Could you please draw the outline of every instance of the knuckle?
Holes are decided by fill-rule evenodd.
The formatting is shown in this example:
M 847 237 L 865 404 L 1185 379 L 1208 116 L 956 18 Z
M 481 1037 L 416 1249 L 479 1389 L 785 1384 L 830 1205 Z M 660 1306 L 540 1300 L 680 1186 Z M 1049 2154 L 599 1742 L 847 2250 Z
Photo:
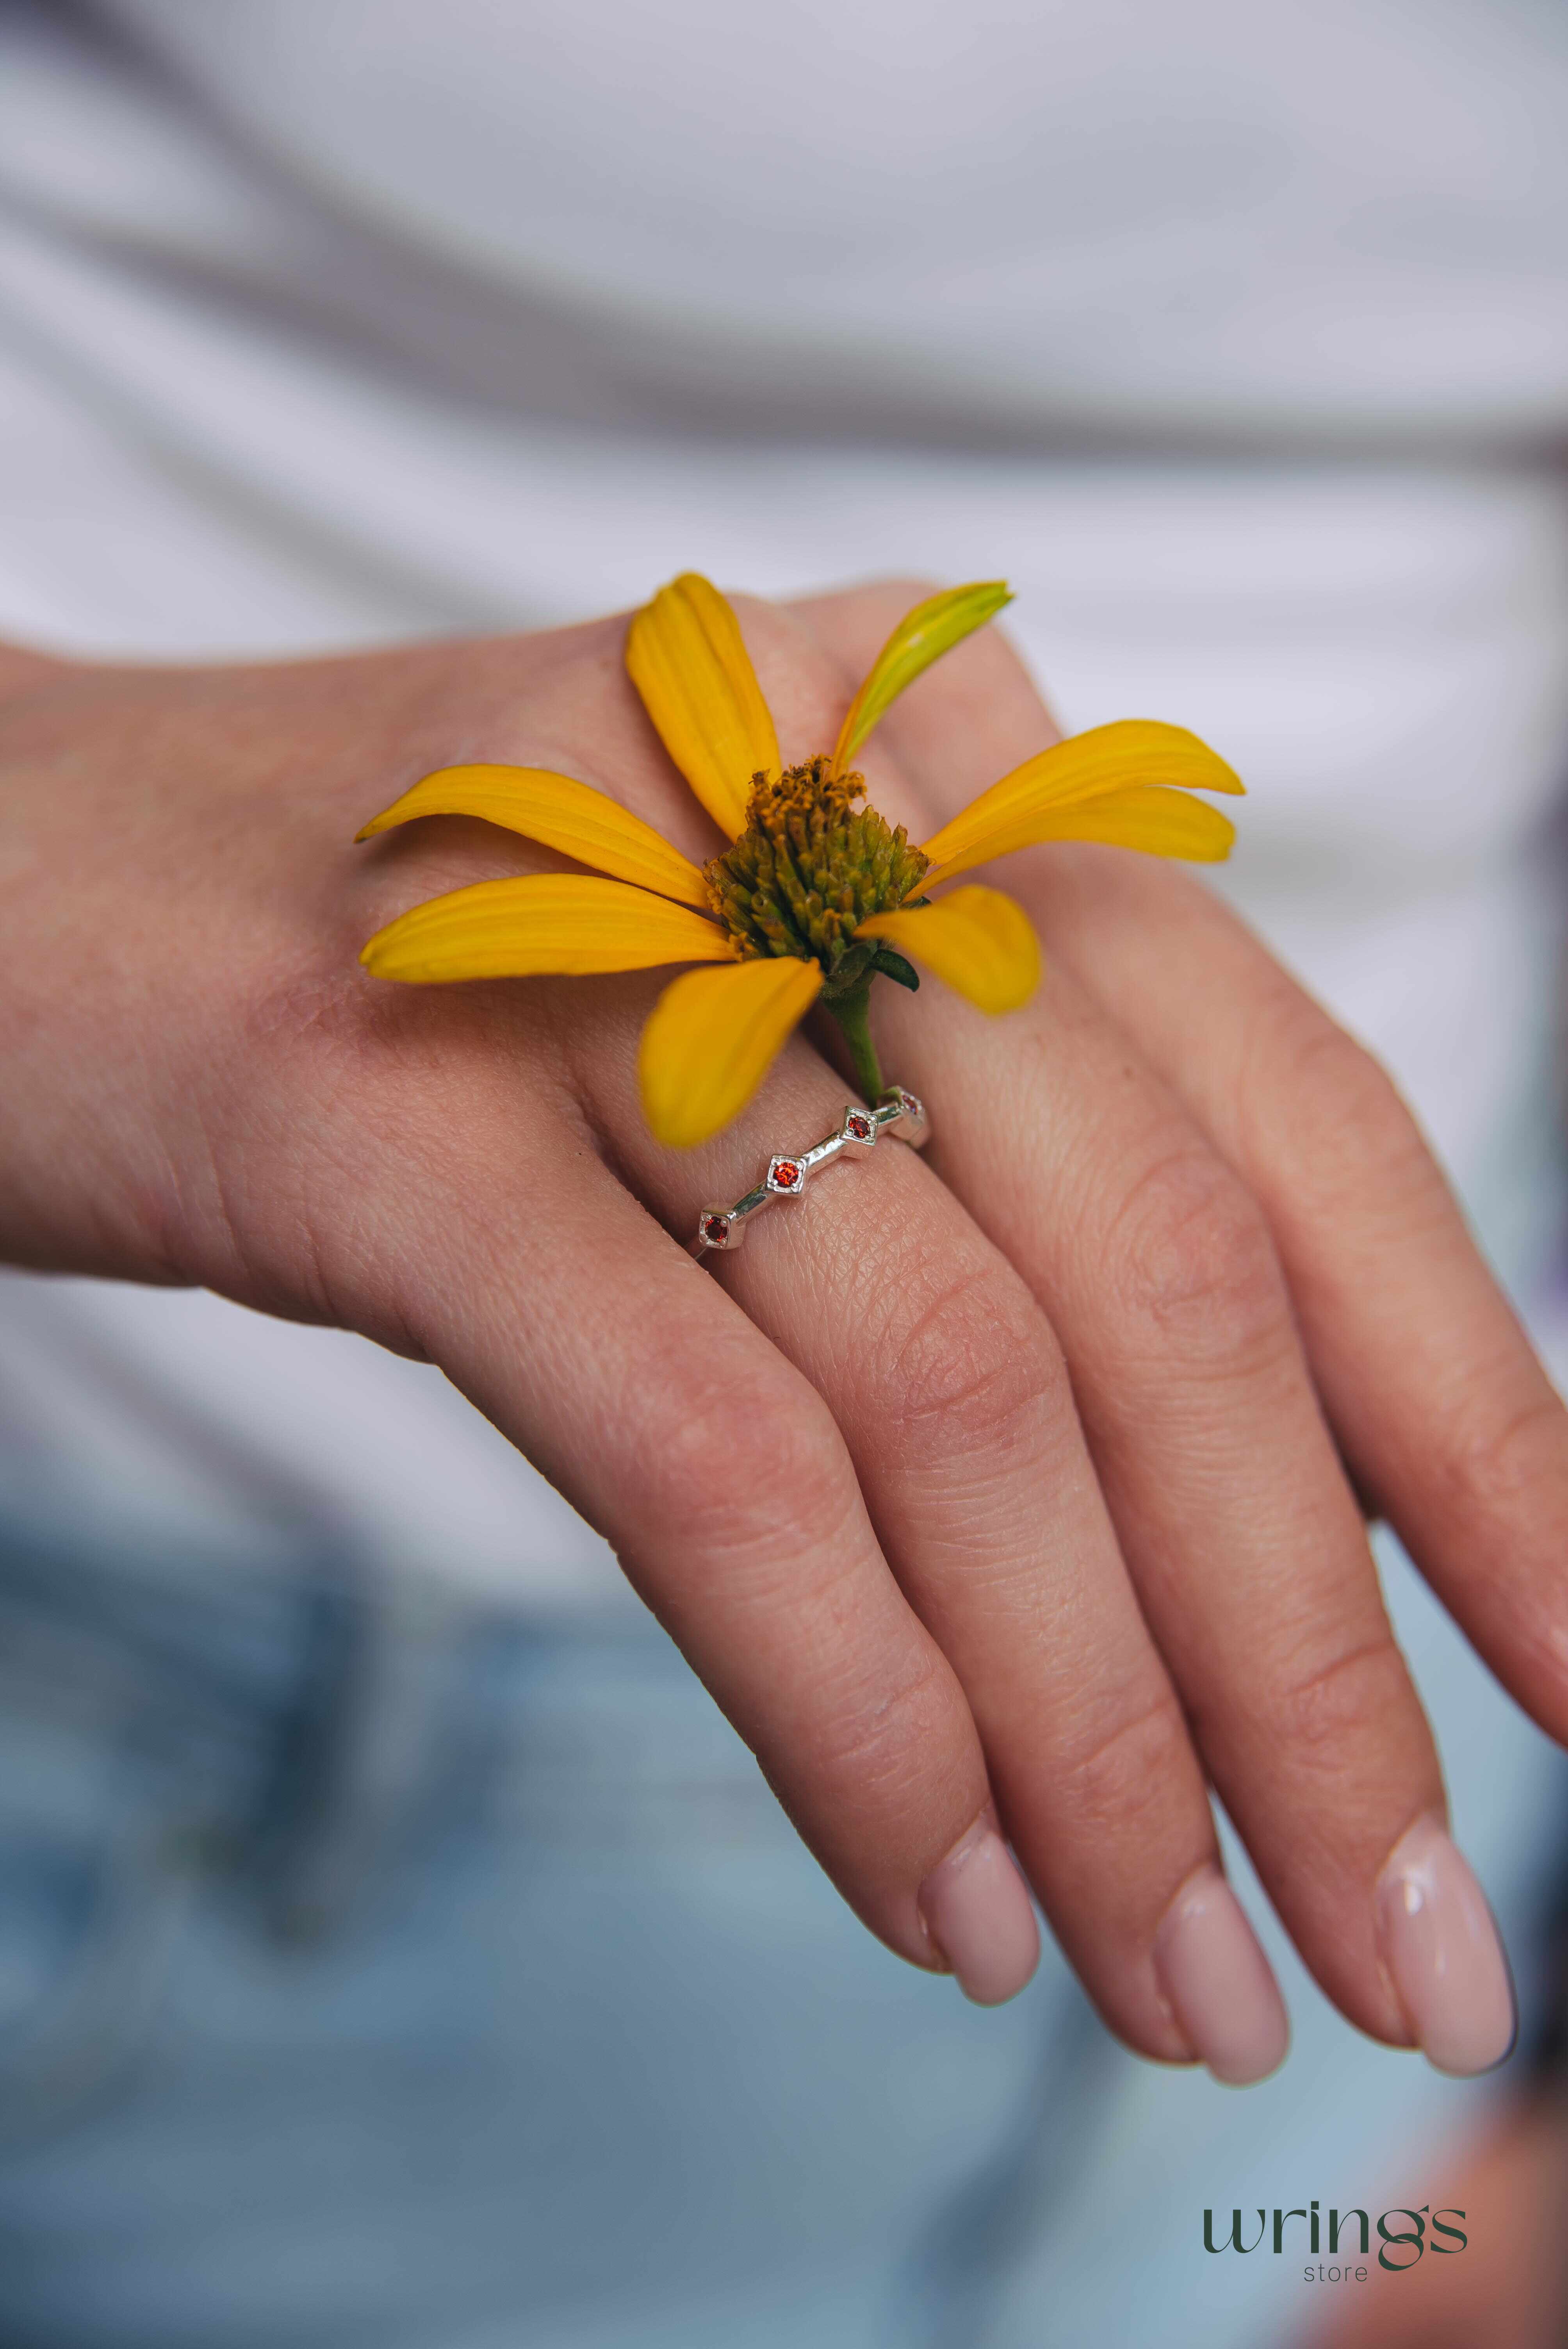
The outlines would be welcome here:
M 944 583 L 928 575 L 912 572 L 882 574 L 863 584 L 855 593 L 857 601 L 869 612 L 880 618 L 888 615 L 889 626 L 894 626 L 913 606 L 942 592 Z
M 763 1363 L 738 1367 L 731 1361 L 689 1375 L 667 1390 L 649 1428 L 637 1463 L 638 1488 L 649 1516 L 700 1545 L 733 1548 L 766 1535 L 774 1546 L 786 1526 L 803 1537 L 820 1516 L 832 1478 L 833 1429 L 825 1406 L 801 1383 Z
M 1195 1771 L 1187 1726 L 1175 1693 L 1168 1686 L 1132 1712 L 1120 1711 L 1113 1721 L 1094 1723 L 1080 1751 L 1068 1754 L 1061 1766 L 1059 1785 L 1079 1818 L 1121 1838 L 1151 1813 L 1162 1817 L 1169 1810 L 1171 1790 L 1180 1787 Z
M 1249 1355 L 1274 1342 L 1290 1326 L 1284 1280 L 1264 1212 L 1246 1189 L 1215 1155 L 1185 1143 L 1150 1165 L 1123 1200 L 1115 1217 L 1108 1253 L 1131 1314 L 1162 1338 L 1175 1336 L 1208 1353 Z
M 1438 1454 L 1451 1506 L 1488 1524 L 1517 1523 L 1532 1515 L 1542 1490 L 1550 1489 L 1552 1469 L 1561 1458 L 1567 1423 L 1560 1398 L 1543 1384 L 1522 1403 L 1502 1414 L 1465 1412 Z
M 951 1674 L 934 1645 L 923 1642 L 899 1671 L 892 1674 L 880 1656 L 874 1673 L 857 1668 L 838 1688 L 829 1691 L 809 1758 L 814 1772 L 829 1782 L 853 1783 L 859 1798 L 872 1798 L 880 1809 L 897 1808 L 930 1782 L 933 1762 L 958 1742 L 958 1702 Z
M 906 1451 L 923 1445 L 938 1429 L 944 1446 L 977 1451 L 1008 1444 L 1029 1421 L 1037 1421 L 1064 1397 L 1066 1374 L 1060 1352 L 1046 1322 L 1020 1282 L 1002 1265 L 983 1265 L 954 1274 L 948 1267 L 933 1267 L 927 1279 L 903 1287 L 896 1322 L 879 1351 L 886 1363 L 876 1399 Z
M 1392 1077 L 1374 1055 L 1311 1001 L 1294 995 L 1269 1051 L 1277 1080 L 1278 1119 L 1288 1120 L 1293 1161 L 1315 1188 L 1331 1195 L 1361 1188 L 1373 1174 L 1385 1193 L 1401 1176 L 1429 1184 L 1435 1173 L 1423 1138 Z
M 1415 1703 L 1408 1669 L 1387 1622 L 1375 1632 L 1288 1679 L 1271 1694 L 1268 1710 L 1269 1734 L 1290 1752 L 1293 1767 L 1314 1776 L 1344 1777 L 1347 1757 L 1370 1733 L 1382 1737 L 1389 1723 Z

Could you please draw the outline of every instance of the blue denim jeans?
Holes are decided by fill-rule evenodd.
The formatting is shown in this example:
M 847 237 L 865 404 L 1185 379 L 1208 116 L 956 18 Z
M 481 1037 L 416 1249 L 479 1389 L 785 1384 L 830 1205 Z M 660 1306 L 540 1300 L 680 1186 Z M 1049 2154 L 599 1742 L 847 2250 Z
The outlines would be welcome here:
M 944 2224 L 1010 2133 L 1030 2127 L 1046 2044 L 1061 2028 L 1060 1975 L 999 2016 L 892 1960 L 852 1920 L 795 1841 L 749 1756 L 664 1638 L 638 1622 L 569 1628 L 380 1592 L 330 1558 L 287 1575 L 202 1574 L 199 1559 L 86 1556 L 38 1526 L 9 1525 L 0 1571 L 0 2338 L 77 2349 L 337 2344 L 856 2342 L 906 2336 L 899 2300 L 930 2302 Z M 1116 2059 L 1073 1999 L 1071 2033 Z
M 254 1575 L 172 1552 L 95 1554 L 78 1535 L 13 1518 L 0 1542 L 0 2342 L 59 2349 L 924 2349 L 1282 2338 L 1277 2281 L 1203 2256 L 1198 2207 L 1331 2194 L 1361 2201 L 1399 2132 L 1460 2108 L 1455 2086 L 1359 2041 L 1288 1970 L 1300 2052 L 1280 2080 L 1244 2097 L 1127 2059 L 1094 2021 L 1052 1951 L 1026 1995 L 992 2013 L 893 1960 L 853 1920 L 798 1845 L 748 1755 L 660 1633 L 640 1620 L 563 1625 L 387 1588 L 327 1553 Z

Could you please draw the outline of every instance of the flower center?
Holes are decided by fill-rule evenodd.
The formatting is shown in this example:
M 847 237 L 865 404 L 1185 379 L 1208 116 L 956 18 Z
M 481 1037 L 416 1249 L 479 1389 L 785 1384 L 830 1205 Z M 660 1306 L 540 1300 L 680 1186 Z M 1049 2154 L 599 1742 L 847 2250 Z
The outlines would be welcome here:
M 872 915 L 899 907 L 915 892 L 930 861 L 909 843 L 904 826 L 892 830 L 873 808 L 853 806 L 865 793 L 864 779 L 857 772 L 834 776 L 828 757 L 818 756 L 770 781 L 760 772 L 753 778 L 745 829 L 731 848 L 704 868 L 711 902 L 745 957 L 791 956 L 819 962 L 831 981 L 847 987 L 863 980 L 872 944 L 852 945 L 857 926 Z

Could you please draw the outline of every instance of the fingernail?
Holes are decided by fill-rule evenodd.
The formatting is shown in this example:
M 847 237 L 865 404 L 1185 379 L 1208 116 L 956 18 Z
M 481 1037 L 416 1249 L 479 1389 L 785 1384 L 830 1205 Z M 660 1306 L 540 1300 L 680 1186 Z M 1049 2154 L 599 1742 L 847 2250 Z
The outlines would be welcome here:
M 975 2003 L 995 2006 L 1015 1996 L 1031 1980 L 1039 1958 L 1038 1930 L 1027 1888 L 1002 1837 L 984 1816 L 922 1882 L 917 1902 L 929 1934 L 950 1966 L 965 1994 Z
M 1511 2052 L 1518 2023 L 1511 1971 L 1484 1894 L 1467 1861 L 1436 1818 L 1417 1820 L 1395 1847 L 1377 1881 L 1376 1912 L 1380 1950 L 1414 2037 L 1433 2067 L 1448 2075 L 1469 2075 L 1488 2070 Z
M 1153 1959 L 1158 1983 L 1196 2053 L 1215 2078 L 1228 2085 L 1252 2085 L 1277 2070 L 1289 2049 L 1289 2021 L 1273 1972 L 1250 1923 L 1218 1866 L 1208 1862 L 1186 1880 L 1165 1913 L 1155 1936 Z

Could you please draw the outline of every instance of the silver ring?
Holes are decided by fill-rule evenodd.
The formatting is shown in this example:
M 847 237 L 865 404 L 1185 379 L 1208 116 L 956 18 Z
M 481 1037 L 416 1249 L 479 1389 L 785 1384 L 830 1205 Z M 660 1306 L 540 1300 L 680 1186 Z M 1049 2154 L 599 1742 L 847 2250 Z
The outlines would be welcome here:
M 864 1157 L 885 1132 L 919 1149 L 929 1140 L 931 1131 L 924 1106 L 915 1095 L 898 1086 L 885 1090 L 872 1111 L 848 1102 L 839 1129 L 804 1151 L 774 1154 L 760 1184 L 730 1206 L 704 1206 L 688 1251 L 698 1259 L 709 1251 L 737 1248 L 743 1242 L 749 1219 L 776 1201 L 799 1198 L 813 1173 L 841 1156 Z

